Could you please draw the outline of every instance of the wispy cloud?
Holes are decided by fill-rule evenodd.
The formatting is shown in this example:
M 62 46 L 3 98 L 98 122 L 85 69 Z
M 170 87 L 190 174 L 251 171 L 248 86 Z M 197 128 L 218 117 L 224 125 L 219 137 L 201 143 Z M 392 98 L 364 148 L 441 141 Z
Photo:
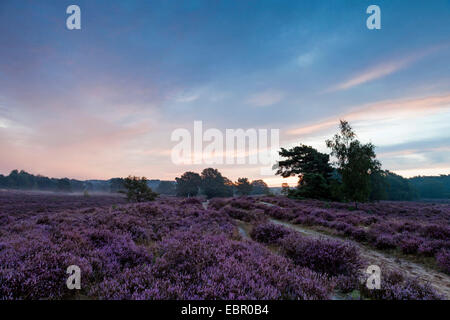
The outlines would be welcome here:
M 434 52 L 440 48 L 440 46 L 436 46 L 429 49 L 418 52 L 398 59 L 394 59 L 390 61 L 384 62 L 378 64 L 373 67 L 367 69 L 354 75 L 348 79 L 333 86 L 325 91 L 328 92 L 346 90 L 371 81 L 379 79 L 394 73 L 407 67 L 422 58 Z
M 383 101 L 371 104 L 363 105 L 354 109 L 353 111 L 323 120 L 316 123 L 289 130 L 287 135 L 306 135 L 326 130 L 337 125 L 339 119 L 345 119 L 349 121 L 366 120 L 377 120 L 388 119 L 394 117 L 403 116 L 406 118 L 422 113 L 426 113 L 430 114 L 438 112 L 442 110 L 450 110 L 450 94 L 439 96 L 433 96 L 413 99 L 391 100 Z
M 317 51 L 315 50 L 313 50 L 302 54 L 297 57 L 295 61 L 298 66 L 301 67 L 306 67 L 312 64 L 315 60 L 317 55 Z
M 263 107 L 273 105 L 279 102 L 283 99 L 285 95 L 283 92 L 272 90 L 267 90 L 269 91 L 262 92 L 255 94 L 251 95 L 247 101 L 248 104 L 258 107 Z

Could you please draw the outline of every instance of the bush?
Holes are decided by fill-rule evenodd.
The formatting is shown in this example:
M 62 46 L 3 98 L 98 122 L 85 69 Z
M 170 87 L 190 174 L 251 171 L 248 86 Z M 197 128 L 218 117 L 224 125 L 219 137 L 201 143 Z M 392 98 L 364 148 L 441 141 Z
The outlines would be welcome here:
M 360 289 L 362 294 L 366 297 L 373 299 L 388 300 L 439 300 L 444 298 L 436 292 L 428 283 L 422 284 L 415 279 L 403 277 L 399 272 L 390 272 L 382 276 L 381 288 L 376 290 L 370 290 L 365 286 L 365 282 L 362 284 Z
M 266 216 L 262 215 L 255 210 L 256 211 L 249 211 L 233 207 L 229 205 L 225 205 L 227 206 L 223 207 L 218 211 L 229 216 L 234 219 L 240 220 L 246 222 L 262 222 L 266 220 Z
M 442 250 L 436 255 L 436 259 L 438 263 L 443 269 L 446 273 L 450 274 L 450 250 Z
M 287 235 L 292 231 L 282 226 L 271 223 L 264 223 L 266 224 L 261 224 L 253 228 L 250 234 L 251 238 L 256 241 L 263 243 L 274 244 L 278 242 L 282 238 Z
M 181 201 L 181 204 L 184 205 L 202 205 L 202 201 L 200 199 L 193 197 L 189 198 L 188 198 Z
M 151 188 L 147 184 L 147 180 L 145 177 L 139 178 L 130 176 L 124 180 L 124 185 L 127 191 L 126 192 L 128 201 L 133 202 L 141 202 L 154 201 L 159 194 L 153 192 Z
M 403 253 L 408 254 L 413 254 L 417 252 L 419 247 L 421 243 L 421 241 L 417 239 L 413 238 L 407 238 L 402 241 L 400 245 L 401 248 Z
M 296 265 L 306 267 L 317 272 L 326 273 L 331 276 L 345 275 L 352 276 L 356 276 L 361 265 L 361 261 L 358 249 L 354 246 L 345 242 L 336 240 L 318 239 L 310 239 L 304 238 L 295 233 L 292 233 L 281 240 L 281 245 L 284 250 L 286 255 L 292 259 Z
M 385 249 L 391 249 L 396 247 L 396 243 L 394 239 L 391 235 L 382 234 L 382 235 L 377 236 L 377 237 L 375 240 L 375 247 L 378 249 L 384 250 Z
M 252 300 L 259 299 L 327 299 L 331 291 L 331 287 L 323 277 L 309 270 L 296 267 L 285 258 L 274 255 L 268 250 L 257 243 L 233 241 L 223 236 L 199 236 L 193 233 L 176 233 L 173 237 L 168 238 L 156 248 L 159 258 L 152 265 L 134 267 L 127 269 L 116 277 L 106 279 L 90 294 L 104 299 L 234 299 L 238 300 L 245 299 Z

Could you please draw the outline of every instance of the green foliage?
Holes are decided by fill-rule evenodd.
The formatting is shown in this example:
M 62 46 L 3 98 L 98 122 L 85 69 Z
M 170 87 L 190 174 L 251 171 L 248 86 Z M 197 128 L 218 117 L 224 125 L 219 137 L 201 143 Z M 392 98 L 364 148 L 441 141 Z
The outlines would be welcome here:
M 343 186 L 342 182 L 336 179 L 332 179 L 330 182 L 330 191 L 331 197 L 330 195 L 330 200 L 338 201 L 342 201 L 344 199 L 344 195 Z
M 288 196 L 292 198 L 303 198 L 326 199 L 331 199 L 330 185 L 333 169 L 329 162 L 329 155 L 321 153 L 309 146 L 301 145 L 290 149 L 289 150 L 282 148 L 278 155 L 287 159 L 279 161 L 276 174 L 285 177 L 299 175 L 299 181 L 297 189 L 288 191 Z
M 252 190 L 252 186 L 248 179 L 249 178 L 238 178 L 237 182 L 235 184 L 236 189 L 238 194 L 243 195 L 248 195 L 250 194 Z
M 330 186 L 327 180 L 321 174 L 311 173 L 303 174 L 300 180 L 298 188 L 291 190 L 288 194 L 289 197 L 296 198 L 327 199 L 331 198 L 330 197 Z
M 156 190 L 159 194 L 171 195 L 175 195 L 176 193 L 176 185 L 174 181 L 161 181 Z
M 290 191 L 290 187 L 289 187 L 288 183 L 282 183 L 282 187 L 281 194 L 288 196 L 286 195 L 288 195 Z
M 441 175 L 439 176 L 422 176 L 414 177 L 409 180 L 412 186 L 416 189 L 419 194 L 421 198 L 436 199 L 450 199 L 450 175 Z
M 36 175 L 30 174 L 25 171 L 13 170 L 8 176 L 0 175 L 0 188 L 22 190 L 31 190 L 54 191 L 70 192 L 73 191 L 82 192 L 88 188 L 90 184 L 89 182 L 70 179 L 65 178 L 61 179 L 50 178 L 40 175 Z
M 262 194 L 266 195 L 270 194 L 270 190 L 267 184 L 262 180 L 253 180 L 251 184 L 252 186 L 252 190 L 251 194 L 256 195 Z
M 220 197 L 228 197 L 233 195 L 233 186 L 232 182 L 228 179 L 222 176 L 220 172 L 216 169 L 211 168 L 207 168 L 202 171 L 201 176 L 201 187 L 203 191 L 207 198 Z
M 370 175 L 370 182 L 371 188 L 369 196 L 369 200 L 372 201 L 384 200 L 387 199 L 388 195 L 387 190 L 388 186 L 386 176 L 387 175 L 385 171 L 379 170 L 381 171 L 375 172 Z
M 62 179 L 59 179 L 57 183 L 57 190 L 60 192 L 72 192 L 71 183 L 70 185 L 70 180 L 66 178 Z
M 176 192 L 177 196 L 188 197 L 192 197 L 197 195 L 202 181 L 200 175 L 194 172 L 185 172 L 180 178 L 176 178 Z
M 312 174 L 321 174 L 326 180 L 330 177 L 333 171 L 332 167 L 329 163 L 329 155 L 318 152 L 317 150 L 309 146 L 301 145 L 289 149 L 281 148 L 279 155 L 287 160 L 278 161 L 278 169 L 276 174 L 285 178 L 287 177 L 311 173 Z
M 384 175 L 387 193 L 386 200 L 396 200 L 405 201 L 414 200 L 418 198 L 418 194 L 413 184 L 409 180 L 402 177 L 394 173 L 385 170 L 385 175 Z
M 147 184 L 147 179 L 144 177 L 141 178 L 133 176 L 129 176 L 129 177 L 125 179 L 123 183 L 126 190 L 127 199 L 131 202 L 143 202 L 154 201 L 158 195 L 157 193 L 153 192 L 151 188 Z
M 340 133 L 336 134 L 332 139 L 326 141 L 327 146 L 332 150 L 331 155 L 336 157 L 337 161 L 338 170 L 342 177 L 343 187 L 343 193 L 346 199 L 355 202 L 366 202 L 369 198 L 371 187 L 371 174 L 377 174 L 381 169 L 381 164 L 376 158 L 375 147 L 372 143 L 362 144 L 356 138 L 355 134 L 347 121 L 340 121 Z
M 124 179 L 122 178 L 114 178 L 110 179 L 110 192 L 115 193 L 121 192 L 125 191 Z

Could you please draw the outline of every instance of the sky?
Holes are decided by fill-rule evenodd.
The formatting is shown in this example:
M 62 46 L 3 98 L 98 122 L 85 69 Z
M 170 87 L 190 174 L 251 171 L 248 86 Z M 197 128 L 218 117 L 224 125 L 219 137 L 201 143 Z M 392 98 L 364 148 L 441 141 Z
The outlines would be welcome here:
M 279 129 L 281 147 L 289 147 L 304 143 L 326 153 L 325 140 L 337 132 L 340 118 L 348 120 L 362 142 L 372 142 L 384 168 L 405 176 L 450 174 L 450 1 L 352 0 L 296 1 L 264 0 L 190 1 L 60 0 L 0 0 L 0 173 L 7 174 L 14 169 L 22 169 L 35 174 L 82 179 L 104 179 L 134 175 L 155 179 L 171 180 L 189 170 L 200 172 L 207 164 L 175 164 L 170 156 L 177 143 L 170 139 L 175 129 L 183 128 L 192 132 L 195 121 L 202 121 L 204 129 L 215 128 L 224 133 L 229 129 Z M 259 164 L 212 165 L 232 180 L 242 177 L 265 180 L 272 187 L 287 181 L 294 185 L 297 180 L 261 175 Z M 366 26 L 367 6 L 377 4 L 381 10 L 381 30 L 369 30 Z M 66 8 L 74 3 L 81 8 L 81 30 L 68 30 Z

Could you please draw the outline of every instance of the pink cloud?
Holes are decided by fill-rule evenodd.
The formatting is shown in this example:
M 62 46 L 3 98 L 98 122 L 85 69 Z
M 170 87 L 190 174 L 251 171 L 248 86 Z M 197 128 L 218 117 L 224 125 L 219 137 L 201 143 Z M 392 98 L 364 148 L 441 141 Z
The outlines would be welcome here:
M 325 91 L 329 92 L 346 90 L 359 85 L 365 83 L 387 76 L 407 67 L 408 66 L 422 58 L 438 50 L 441 46 L 436 46 L 429 49 L 398 59 L 386 62 L 380 63 L 373 67 L 367 69 L 353 76 L 349 79 L 339 83 Z
M 340 119 L 344 119 L 348 121 L 369 120 L 375 120 L 388 119 L 394 117 L 403 116 L 406 118 L 419 115 L 417 114 L 432 114 L 444 110 L 450 110 L 450 94 L 439 96 L 433 96 L 413 99 L 391 100 L 383 101 L 375 103 L 363 105 L 354 109 L 353 111 L 323 120 L 316 123 L 289 130 L 287 135 L 306 135 L 326 130 L 336 126 Z

